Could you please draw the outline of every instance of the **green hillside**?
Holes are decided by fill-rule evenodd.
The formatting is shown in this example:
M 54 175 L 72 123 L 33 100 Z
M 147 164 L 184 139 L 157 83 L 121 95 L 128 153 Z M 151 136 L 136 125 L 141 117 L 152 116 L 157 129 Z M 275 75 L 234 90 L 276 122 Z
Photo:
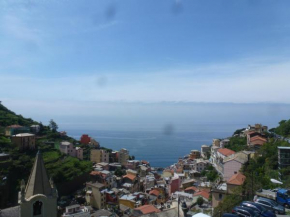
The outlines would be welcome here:
M 19 190 L 20 182 L 23 178 L 27 182 L 38 148 L 42 152 L 44 160 L 48 173 L 53 179 L 57 187 L 72 183 L 75 183 L 75 179 L 79 179 L 79 177 L 85 177 L 91 171 L 92 165 L 91 161 L 82 160 L 62 154 L 58 149 L 56 144 L 58 144 L 62 141 L 69 141 L 76 145 L 78 144 L 78 141 L 70 137 L 64 136 L 61 137 L 59 133 L 50 129 L 50 126 L 42 126 L 41 133 L 37 135 L 36 146 L 36 150 L 29 150 L 22 152 L 11 142 L 10 138 L 0 134 L 0 153 L 3 152 L 11 155 L 11 159 L 4 162 L 0 162 L 0 186 L 6 186 L 9 192 L 5 194 L 7 203 L 3 205 L 0 204 L 0 208 L 4 208 L 13 205 L 17 205 L 17 194 Z M 29 118 L 25 118 L 20 115 L 17 115 L 2 105 L 0 105 L 0 124 L 3 131 L 7 125 L 18 124 L 24 126 L 29 126 L 38 122 L 36 122 Z M 64 191 L 60 188 L 58 189 L 60 196 L 70 193 L 69 190 Z M 87 147 L 83 147 L 85 153 L 88 152 Z M 81 179 L 81 181 L 86 181 L 86 179 Z M 83 186 L 81 182 L 79 186 Z M 7 176 L 7 179 L 2 179 Z M 76 189 L 71 188 L 72 191 Z

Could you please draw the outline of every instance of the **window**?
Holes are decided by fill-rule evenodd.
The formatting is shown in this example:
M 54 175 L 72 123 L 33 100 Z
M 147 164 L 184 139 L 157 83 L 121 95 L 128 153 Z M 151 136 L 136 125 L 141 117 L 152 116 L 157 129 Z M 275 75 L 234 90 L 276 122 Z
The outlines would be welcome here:
M 36 201 L 33 205 L 33 216 L 41 215 L 42 211 L 42 202 L 40 201 Z
M 219 194 L 219 200 L 222 200 L 223 196 L 222 194 Z

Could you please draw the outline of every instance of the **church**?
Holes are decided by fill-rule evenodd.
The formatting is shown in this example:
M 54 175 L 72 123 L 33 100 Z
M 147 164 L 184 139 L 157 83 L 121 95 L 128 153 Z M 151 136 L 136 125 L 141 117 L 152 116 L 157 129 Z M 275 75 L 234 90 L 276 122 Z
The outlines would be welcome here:
M 1 210 L 0 213 L 0 217 L 57 217 L 57 200 L 58 194 L 56 189 L 51 179 L 49 180 L 40 151 L 38 151 L 35 160 L 28 182 L 26 186 L 24 180 L 22 180 L 21 185 L 21 190 L 19 193 L 19 206 L 14 207 Z

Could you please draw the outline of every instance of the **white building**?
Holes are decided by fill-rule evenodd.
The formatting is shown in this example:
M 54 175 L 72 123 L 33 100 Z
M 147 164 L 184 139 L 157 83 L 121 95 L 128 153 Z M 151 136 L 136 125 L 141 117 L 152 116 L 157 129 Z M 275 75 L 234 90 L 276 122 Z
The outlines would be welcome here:
M 80 206 L 79 204 L 75 204 L 75 205 L 68 206 L 64 209 L 66 210 L 65 213 L 63 213 L 62 217 L 91 217 L 90 212 L 88 208 L 84 206 Z

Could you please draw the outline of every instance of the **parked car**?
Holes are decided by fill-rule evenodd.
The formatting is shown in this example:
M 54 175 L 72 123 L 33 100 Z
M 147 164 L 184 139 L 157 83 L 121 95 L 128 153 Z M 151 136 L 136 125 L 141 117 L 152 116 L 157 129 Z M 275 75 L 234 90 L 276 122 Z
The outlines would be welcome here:
M 276 202 L 273 200 L 267 198 L 259 197 L 258 199 L 257 197 L 256 203 L 261 205 L 265 207 L 266 209 L 270 209 L 274 211 L 277 214 L 285 214 L 285 208 L 281 205 L 280 205 Z
M 229 213 L 225 213 L 221 216 L 224 217 L 240 217 L 238 215 Z
M 246 207 L 236 206 L 238 207 L 234 207 L 232 211 L 232 213 L 238 215 L 240 217 L 259 217 L 261 216 L 258 212 L 253 210 L 253 209 Z
M 268 209 L 267 209 L 263 206 L 259 204 L 253 202 L 247 201 L 243 201 L 240 205 L 240 206 L 245 207 L 247 207 L 252 209 L 258 212 L 261 216 L 268 217 L 276 217 L 275 213 L 272 210 Z

